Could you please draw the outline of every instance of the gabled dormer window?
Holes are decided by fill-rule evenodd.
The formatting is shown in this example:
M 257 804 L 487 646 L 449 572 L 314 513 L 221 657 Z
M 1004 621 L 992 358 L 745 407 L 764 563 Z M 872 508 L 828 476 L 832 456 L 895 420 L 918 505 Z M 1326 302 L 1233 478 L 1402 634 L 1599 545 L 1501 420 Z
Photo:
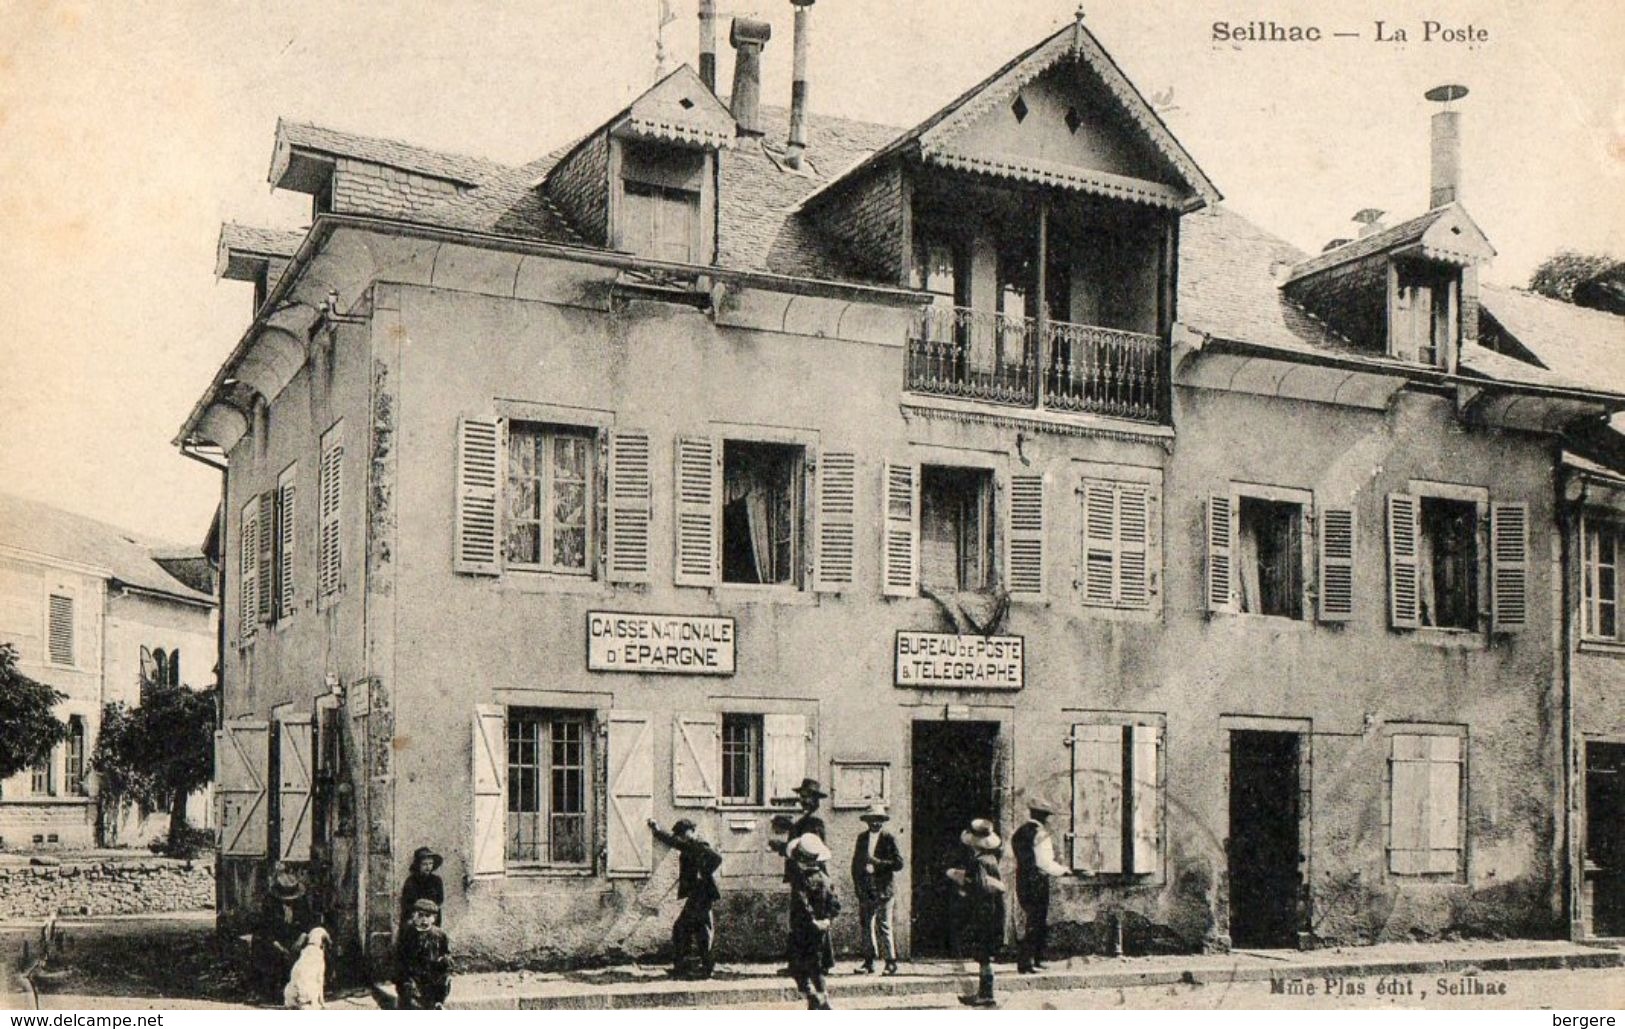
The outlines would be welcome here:
M 1389 355 L 1398 359 L 1436 367 L 1449 367 L 1450 357 L 1459 345 L 1459 322 L 1461 271 L 1458 267 L 1422 262 L 1395 261 L 1389 316 Z
M 614 221 L 615 248 L 649 259 L 686 264 L 708 263 L 702 204 L 709 162 L 706 150 L 642 141 L 618 140 L 618 174 L 611 186 L 619 192 Z

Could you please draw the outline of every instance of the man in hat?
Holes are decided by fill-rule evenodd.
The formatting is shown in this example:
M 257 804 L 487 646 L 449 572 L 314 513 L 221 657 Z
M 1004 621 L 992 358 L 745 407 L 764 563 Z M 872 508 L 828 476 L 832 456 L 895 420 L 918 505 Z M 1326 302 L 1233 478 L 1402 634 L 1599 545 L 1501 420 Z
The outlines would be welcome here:
M 418 898 L 409 911 L 410 932 L 403 930 L 397 943 L 396 966 L 397 1008 L 401 1010 L 442 1009 L 449 992 L 451 966 L 449 956 L 449 942 L 445 933 L 437 924 L 440 913 L 440 905 L 426 898 Z
M 829 1010 L 825 973 L 828 968 L 826 962 L 830 947 L 830 930 L 833 919 L 841 909 L 826 869 L 830 853 L 822 838 L 808 832 L 790 841 L 785 848 L 786 857 L 797 867 L 797 887 L 792 894 L 789 944 L 789 971 L 806 1000 L 809 1010 Z
M 785 839 L 769 841 L 770 849 L 786 856 L 783 880 L 790 884 L 792 908 L 800 888 L 801 877 L 796 861 L 791 858 L 788 852 L 789 845 L 800 837 L 810 834 L 827 841 L 825 821 L 817 814 L 821 800 L 827 797 L 818 780 L 805 776 L 793 792 L 801 812 L 795 819 L 787 821 L 781 816 L 775 816 L 772 823 L 775 830 L 787 832 Z M 826 935 L 825 971 L 832 969 L 834 964 L 832 945 Z
M 305 885 L 291 872 L 284 870 L 276 873 L 269 884 L 264 904 L 251 936 L 250 947 L 251 960 L 261 993 L 270 1003 L 279 1004 L 292 966 L 297 957 L 295 943 L 313 924 L 303 900 L 305 896 Z
M 857 838 L 852 858 L 851 873 L 859 908 L 859 916 L 864 946 L 864 960 L 857 971 L 873 974 L 877 957 L 884 951 L 884 975 L 896 975 L 897 966 L 892 924 L 895 893 L 894 875 L 903 868 L 903 860 L 895 836 L 884 828 L 889 816 L 884 805 L 876 802 L 860 816 L 867 828 Z
M 974 997 L 962 997 L 960 1002 L 975 1007 L 995 1007 L 993 957 L 1002 942 L 1002 900 L 1005 888 L 1000 875 L 999 859 L 1002 843 L 992 822 L 986 819 L 974 819 L 960 837 L 966 851 L 962 866 L 948 871 L 965 902 L 963 909 L 967 923 L 965 937 L 979 963 L 978 991 Z
M 400 934 L 410 932 L 410 914 L 416 901 L 420 899 L 432 900 L 437 906 L 444 906 L 444 887 L 441 879 L 436 873 L 444 859 L 430 847 L 418 847 L 413 855 L 408 875 L 401 889 L 399 898 Z M 437 926 L 441 923 L 438 910 L 434 921 Z
M 664 832 L 653 818 L 646 822 L 656 840 L 679 852 L 677 896 L 686 902 L 672 927 L 673 975 L 703 979 L 709 979 L 715 970 L 712 952 L 714 933 L 713 906 L 720 897 L 720 891 L 714 877 L 723 860 L 720 854 L 697 835 L 695 823 L 685 818 L 675 822 L 670 833 Z
M 1044 968 L 1043 961 L 1048 934 L 1051 878 L 1067 875 L 1067 869 L 1055 860 L 1052 836 L 1046 824 L 1052 812 L 1050 801 L 1034 796 L 1028 803 L 1029 819 L 1012 834 L 1011 843 L 1016 862 L 1017 899 L 1023 914 L 1024 930 L 1018 945 L 1017 958 L 1018 973 L 1031 974 Z

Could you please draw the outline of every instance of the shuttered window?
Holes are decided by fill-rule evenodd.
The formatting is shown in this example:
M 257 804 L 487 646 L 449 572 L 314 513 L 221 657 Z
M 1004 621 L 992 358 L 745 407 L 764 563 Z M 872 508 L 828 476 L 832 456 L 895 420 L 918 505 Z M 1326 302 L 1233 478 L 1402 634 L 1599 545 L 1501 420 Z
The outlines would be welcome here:
M 50 663 L 71 667 L 75 662 L 76 645 L 75 636 L 75 605 L 73 597 L 67 594 L 51 593 L 48 599 L 47 647 Z
M 1398 875 L 1458 875 L 1464 867 L 1462 802 L 1464 762 L 1462 735 L 1395 733 L 1390 739 L 1389 870 Z
M 607 748 L 606 760 L 607 806 L 605 838 L 606 872 L 610 877 L 643 878 L 649 875 L 653 867 L 653 840 L 646 823 L 653 813 L 653 791 L 654 779 L 652 730 L 649 715 L 643 712 L 617 709 L 609 712 L 605 743 Z
M 1323 622 L 1342 622 L 1352 618 L 1354 603 L 1356 536 L 1356 517 L 1353 509 L 1327 509 L 1322 511 L 1319 536 L 1319 619 Z
M 721 447 L 710 437 L 679 437 L 676 442 L 675 467 L 675 517 L 676 525 L 674 583 L 680 586 L 714 586 L 719 582 L 721 572 L 719 530 L 722 484 Z
M 268 490 L 259 495 L 259 540 L 257 577 L 258 591 L 256 606 L 256 618 L 263 623 L 274 622 L 277 609 L 278 572 L 277 567 L 277 547 L 280 533 L 277 508 L 278 491 Z
M 1079 585 L 1082 601 L 1086 606 L 1138 610 L 1150 609 L 1160 585 L 1160 492 L 1153 484 L 1086 478 L 1080 490 L 1083 528 L 1082 563 Z
M 883 507 L 882 582 L 884 595 L 905 597 L 917 595 L 919 579 L 920 489 L 919 468 L 913 465 L 886 463 L 883 470 Z
M 674 723 L 672 758 L 673 801 L 678 807 L 759 806 L 793 803 L 793 791 L 805 775 L 809 748 L 808 718 L 799 714 L 779 714 L 698 712 L 677 714 Z
M 1388 496 L 1388 546 L 1390 622 L 1396 629 L 1425 627 L 1469 631 L 1517 632 L 1529 623 L 1531 528 L 1527 504 L 1490 502 L 1482 490 L 1441 484 L 1413 483 L 1410 493 L 1395 493 Z
M 331 427 L 322 437 L 318 489 L 317 581 L 319 605 L 334 600 L 341 589 L 343 563 L 341 521 L 343 502 L 343 426 L 341 422 Z
M 267 782 L 269 747 L 269 726 L 265 721 L 228 721 L 215 735 L 214 789 L 220 852 L 225 857 L 263 857 L 267 854 L 268 816 Z
M 837 593 L 851 587 L 854 581 L 856 557 L 856 460 L 854 454 L 847 452 L 824 452 L 817 462 L 816 512 L 817 522 L 814 587 L 817 592 Z
M 1527 601 L 1529 589 L 1529 513 L 1526 505 L 1497 503 L 1491 506 L 1491 608 L 1492 630 L 1496 632 L 1512 632 L 1523 628 L 1528 620 Z
M 648 583 L 651 573 L 650 529 L 651 521 L 651 461 L 650 440 L 646 433 L 615 429 L 609 436 L 609 451 L 606 578 L 611 582 Z
M 1067 741 L 1071 751 L 1071 816 L 1070 851 L 1072 868 L 1098 875 L 1158 875 L 1162 872 L 1163 796 L 1163 730 L 1160 725 L 1136 724 L 1075 724 Z
M 310 712 L 306 711 L 285 715 L 278 720 L 277 761 L 278 777 L 277 834 L 280 857 L 282 861 L 303 862 L 311 860 L 314 835 L 313 802 L 315 774 L 313 721 Z
M 591 556 L 595 554 L 596 519 L 593 505 L 595 444 L 591 430 L 510 421 L 507 432 L 506 477 L 503 509 L 504 559 L 509 567 L 584 575 L 591 573 Z
M 240 518 L 237 613 L 240 639 L 246 641 L 254 637 L 257 621 L 259 586 L 259 502 L 256 496 L 242 507 Z
M 506 731 L 507 766 L 506 771 L 507 810 L 506 859 L 509 865 L 587 866 L 591 860 L 591 806 L 593 770 L 593 733 L 590 713 L 513 709 L 508 712 Z
M 1014 474 L 1009 480 L 1005 528 L 1006 545 L 1005 584 L 1012 600 L 1042 601 L 1045 594 L 1045 568 L 1044 539 L 1045 527 L 1044 480 L 1042 475 Z
M 276 513 L 277 531 L 275 559 L 277 590 L 277 619 L 290 618 L 296 609 L 297 583 L 295 572 L 297 501 L 297 465 L 291 465 L 279 475 L 276 499 Z
M 496 575 L 501 567 L 498 539 L 498 509 L 500 450 L 500 422 L 492 417 L 463 417 L 458 422 L 455 497 L 453 570 L 466 574 Z

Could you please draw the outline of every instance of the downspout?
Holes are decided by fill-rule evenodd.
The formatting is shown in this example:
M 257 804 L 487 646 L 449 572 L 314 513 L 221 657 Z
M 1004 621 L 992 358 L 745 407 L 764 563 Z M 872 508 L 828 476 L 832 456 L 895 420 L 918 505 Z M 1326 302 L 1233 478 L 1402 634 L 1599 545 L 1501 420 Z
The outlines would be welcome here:
M 1579 841 L 1576 787 L 1578 770 L 1573 679 L 1573 657 L 1576 644 L 1574 606 L 1579 591 L 1573 589 L 1581 572 L 1576 562 L 1576 542 L 1580 528 L 1580 515 L 1585 503 L 1586 483 L 1583 477 L 1572 477 L 1562 471 L 1560 445 L 1556 488 L 1560 528 L 1561 610 L 1561 652 L 1559 659 L 1562 700 L 1561 732 L 1563 755 L 1563 850 L 1565 858 L 1561 879 L 1563 892 L 1563 913 L 1568 923 L 1568 939 L 1575 940 L 1583 938 L 1584 915 L 1580 903 L 1580 894 L 1583 887 Z M 1567 501 L 1568 483 L 1576 478 L 1580 487 L 1573 503 Z

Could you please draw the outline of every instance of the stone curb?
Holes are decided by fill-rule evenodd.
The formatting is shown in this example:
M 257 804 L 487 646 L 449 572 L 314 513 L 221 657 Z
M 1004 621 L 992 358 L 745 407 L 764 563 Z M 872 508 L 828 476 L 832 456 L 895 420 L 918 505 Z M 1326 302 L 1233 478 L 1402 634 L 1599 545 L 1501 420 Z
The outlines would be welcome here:
M 1009 992 L 1141 987 L 1162 985 L 1260 981 L 1276 978 L 1319 978 L 1329 976 L 1420 975 L 1468 971 L 1487 972 L 1588 969 L 1625 967 L 1625 951 L 1596 948 L 1557 954 L 1517 954 L 1501 956 L 1287 962 L 1230 967 L 1203 965 L 1153 970 L 1058 971 L 1024 976 L 1000 974 L 998 990 Z M 769 984 L 758 980 L 735 983 L 713 981 L 677 982 L 652 988 L 626 989 L 626 984 L 580 988 L 567 993 L 527 994 L 521 992 L 458 998 L 455 980 L 448 1008 L 476 1010 L 582 1010 L 692 1008 L 795 1002 L 801 997 L 789 982 Z M 869 979 L 838 977 L 830 982 L 830 996 L 835 1002 L 843 998 L 901 997 L 974 991 L 975 975 L 922 975 Z M 393 1009 L 396 995 L 392 984 L 373 983 L 373 995 L 381 1008 Z

